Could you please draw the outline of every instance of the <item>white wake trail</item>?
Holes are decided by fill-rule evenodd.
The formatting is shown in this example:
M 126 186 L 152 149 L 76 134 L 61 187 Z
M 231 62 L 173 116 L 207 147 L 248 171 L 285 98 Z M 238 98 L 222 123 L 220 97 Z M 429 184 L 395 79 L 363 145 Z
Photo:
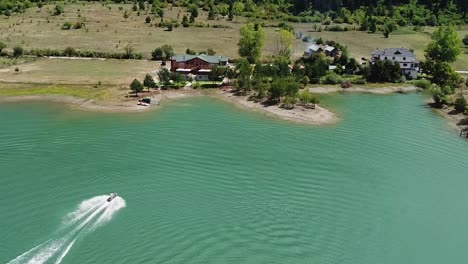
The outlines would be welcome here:
M 84 227 L 97 215 L 105 209 L 109 205 L 104 202 L 99 208 L 86 218 L 86 220 L 81 223 L 69 233 L 61 238 L 51 242 L 50 244 L 46 246 L 37 253 L 27 264 L 40 264 L 45 262 L 52 257 L 65 246 L 66 242 L 77 233 Z
M 55 263 L 56 264 L 60 264 L 63 259 L 68 253 L 71 248 L 75 242 L 76 240 L 76 239 L 75 237 L 62 253 Z
M 106 201 L 108 196 L 104 195 L 91 198 L 80 203 L 77 208 L 66 216 L 63 222 L 65 227 L 57 235 L 13 259 L 8 264 L 21 264 L 25 263 L 32 264 L 41 264 L 47 261 L 53 257 L 56 257 L 55 263 L 59 264 L 68 253 L 74 244 L 78 236 L 82 233 L 83 229 L 93 231 L 98 227 L 108 222 L 116 212 L 126 206 L 125 200 L 120 197 L 114 198 L 110 203 Z M 70 232 L 68 227 L 73 228 Z M 57 257 L 56 256 L 60 252 L 62 253 Z

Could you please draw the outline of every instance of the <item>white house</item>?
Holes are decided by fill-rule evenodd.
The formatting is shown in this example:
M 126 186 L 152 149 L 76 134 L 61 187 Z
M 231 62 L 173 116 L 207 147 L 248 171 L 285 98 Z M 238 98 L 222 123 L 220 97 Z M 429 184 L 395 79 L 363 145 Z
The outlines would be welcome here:
M 386 60 L 391 60 L 399 63 L 402 73 L 403 74 L 408 76 L 413 79 L 417 79 L 417 74 L 419 70 L 419 63 L 416 59 L 415 54 L 409 50 L 404 48 L 387 48 L 389 49 L 380 50 L 378 49 L 371 53 L 372 57 L 371 60 L 371 64 L 377 61 Z

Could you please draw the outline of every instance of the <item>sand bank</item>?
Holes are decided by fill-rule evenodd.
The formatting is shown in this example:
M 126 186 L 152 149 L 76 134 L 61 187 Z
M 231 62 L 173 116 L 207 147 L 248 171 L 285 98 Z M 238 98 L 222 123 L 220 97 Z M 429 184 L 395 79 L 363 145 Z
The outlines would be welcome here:
M 414 86 L 402 87 L 391 87 L 373 88 L 354 86 L 355 87 L 345 88 L 345 89 L 338 87 L 315 87 L 309 88 L 309 92 L 313 93 L 322 94 L 331 93 L 344 92 L 342 93 L 351 92 L 365 93 L 380 94 L 384 94 L 397 93 L 401 92 L 403 93 L 419 91 L 417 90 L 421 89 Z
M 232 91 L 221 91 L 221 90 L 216 93 L 217 97 L 230 102 L 242 108 L 250 109 L 264 113 L 271 116 L 290 121 L 309 124 L 318 125 L 323 125 L 332 124 L 336 123 L 339 119 L 336 114 L 328 110 L 317 105 L 315 109 L 305 108 L 301 106 L 297 106 L 293 109 L 288 110 L 279 107 L 279 105 L 265 106 L 260 103 L 257 103 L 253 101 L 249 101 L 247 96 L 239 96 L 233 95 Z

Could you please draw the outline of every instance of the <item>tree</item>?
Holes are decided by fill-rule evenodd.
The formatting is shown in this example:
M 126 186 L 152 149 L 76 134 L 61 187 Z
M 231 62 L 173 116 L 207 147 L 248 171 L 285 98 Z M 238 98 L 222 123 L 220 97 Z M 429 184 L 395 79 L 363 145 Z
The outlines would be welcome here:
M 63 53 L 65 53 L 63 54 L 69 57 L 74 56 L 76 54 L 76 50 L 72 47 L 67 47 L 68 48 L 65 48 Z
M 171 74 L 169 70 L 168 69 L 163 67 L 158 72 L 158 74 L 159 82 L 165 85 L 169 84 L 171 79 Z
M 463 113 L 467 108 L 467 102 L 463 95 L 460 94 L 456 99 L 454 105 L 456 111 Z
M 189 48 L 186 49 L 186 54 L 191 55 L 196 55 L 196 51 L 194 50 L 192 50 Z
M 179 73 L 174 72 L 174 73 L 171 74 L 171 78 L 173 81 L 176 88 L 179 88 L 181 83 L 183 82 L 185 78 Z
M 297 98 L 297 94 L 299 90 L 300 85 L 295 79 L 290 77 L 285 77 L 287 78 L 275 78 L 271 84 L 269 91 L 269 98 L 270 102 L 277 102 L 281 101 L 281 98 L 285 96 L 289 97 L 293 97 Z
M 236 70 L 238 78 L 237 79 L 237 86 L 244 94 L 252 89 L 252 82 L 251 77 L 253 69 L 248 60 L 244 58 L 242 58 L 237 61 L 236 66 Z
M 313 94 L 312 94 L 306 90 L 304 90 L 300 92 L 298 96 L 299 101 L 306 107 L 310 107 L 315 108 L 316 104 L 318 104 L 320 101 L 319 97 Z
M 261 57 L 263 45 L 264 45 L 265 33 L 260 25 L 255 25 L 251 23 L 247 23 L 241 27 L 240 32 L 240 39 L 238 43 L 239 49 L 239 55 L 246 58 L 250 63 L 254 63 Z
M 146 88 L 147 86 L 147 88 L 149 92 L 150 88 L 155 88 L 156 86 L 156 84 L 152 76 L 148 74 L 147 73 L 143 82 L 143 84 Z
M 66 22 L 62 25 L 62 29 L 64 30 L 68 30 L 72 28 L 72 23 L 67 21 L 68 22 Z
M 123 17 L 126 21 L 129 17 L 129 15 L 127 11 L 128 10 L 125 10 L 123 16 Z
M 152 56 L 152 60 L 162 60 L 163 58 L 164 52 L 162 48 L 160 47 L 156 48 L 151 54 Z
M 209 75 L 210 80 L 214 82 L 213 83 L 220 81 L 222 81 L 224 76 L 226 73 L 226 67 L 215 65 L 211 68 L 211 71 Z
M 6 44 L 5 44 L 2 42 L 0 42 L 0 51 L 1 53 L 3 49 L 7 47 Z
M 14 47 L 13 50 L 13 55 L 14 57 L 18 57 L 22 56 L 24 51 L 22 47 L 18 45 Z
M 162 51 L 163 50 L 164 55 L 164 59 L 167 60 L 175 54 L 173 50 L 172 46 L 166 44 L 162 46 L 161 47 Z
M 139 81 L 136 79 L 134 79 L 130 85 L 130 89 L 134 92 L 136 96 L 138 96 L 138 92 L 141 92 L 143 90 L 143 86 L 140 81 Z
M 133 56 L 134 49 L 133 45 L 129 43 L 130 44 L 127 44 L 124 48 L 125 56 L 123 56 L 127 59 L 131 59 Z
M 57 15 L 61 15 L 64 11 L 63 5 L 61 4 L 57 4 L 54 9 L 54 15 L 59 16 Z
M 188 27 L 190 26 L 189 21 L 186 15 L 184 15 L 182 21 L 183 28 L 184 27 Z
M 371 64 L 364 69 L 364 75 L 369 82 L 381 82 L 379 83 L 388 82 L 398 82 L 401 78 L 401 72 L 400 68 L 399 63 L 388 60 L 382 60 Z
M 454 30 L 453 26 L 441 26 L 433 33 L 432 38 L 432 42 L 426 47 L 425 54 L 426 60 L 430 60 L 438 62 L 446 62 L 451 63 L 455 61 L 457 57 L 461 52 L 460 41 L 455 30 Z
M 215 55 L 216 54 L 216 50 L 215 52 L 212 48 L 208 48 L 210 49 L 207 49 L 207 54 L 211 56 Z
M 461 52 L 460 41 L 453 27 L 454 26 L 442 26 L 433 33 L 431 43 L 426 47 L 425 54 L 426 61 L 421 64 L 424 73 L 432 76 L 432 81 L 442 87 L 448 85 L 454 87 L 458 86 L 461 80 L 460 75 L 455 72 L 450 64 L 453 63 Z M 442 91 L 445 95 L 444 91 Z
M 140 11 L 141 10 L 145 10 L 146 9 L 145 2 L 143 1 L 139 1 L 138 3 Z
M 465 36 L 462 41 L 463 41 L 464 45 L 467 46 L 468 46 L 468 35 L 465 35 Z
M 289 31 L 284 29 L 280 29 L 278 32 L 279 37 L 277 45 L 277 55 L 280 56 L 288 58 L 291 56 L 292 49 L 294 40 L 294 36 L 292 32 Z
M 166 30 L 168 31 L 172 31 L 174 26 L 173 23 L 168 23 L 166 26 Z
M 384 26 L 383 33 L 385 38 L 388 38 L 390 34 L 394 31 L 395 31 L 396 27 L 396 24 L 392 21 L 387 22 Z

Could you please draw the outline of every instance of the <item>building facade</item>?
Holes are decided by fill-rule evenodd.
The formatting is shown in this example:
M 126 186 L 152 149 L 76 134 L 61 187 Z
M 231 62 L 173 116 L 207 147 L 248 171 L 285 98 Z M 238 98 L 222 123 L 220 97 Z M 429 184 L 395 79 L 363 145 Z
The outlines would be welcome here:
M 407 49 L 403 48 L 390 48 L 381 50 L 378 49 L 371 53 L 372 57 L 370 62 L 372 63 L 383 60 L 390 60 L 399 63 L 402 74 L 411 78 L 412 79 L 416 79 L 419 71 L 419 63 L 416 59 L 415 54 L 411 51 Z
M 222 56 L 198 55 L 191 55 L 186 54 L 182 55 L 176 55 L 170 58 L 171 66 L 170 70 L 173 72 L 177 72 L 183 74 L 187 79 L 204 80 L 208 80 L 211 70 L 214 65 L 223 66 L 227 66 L 229 59 L 226 57 Z

